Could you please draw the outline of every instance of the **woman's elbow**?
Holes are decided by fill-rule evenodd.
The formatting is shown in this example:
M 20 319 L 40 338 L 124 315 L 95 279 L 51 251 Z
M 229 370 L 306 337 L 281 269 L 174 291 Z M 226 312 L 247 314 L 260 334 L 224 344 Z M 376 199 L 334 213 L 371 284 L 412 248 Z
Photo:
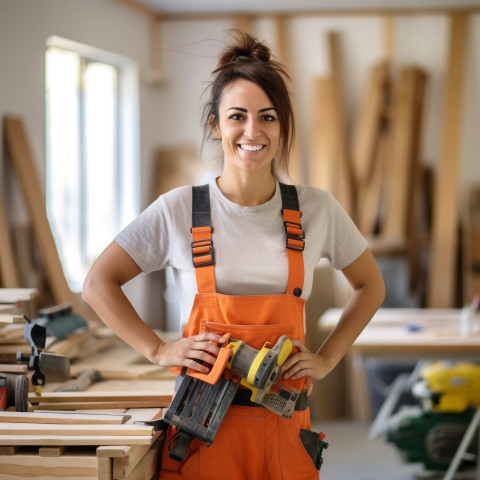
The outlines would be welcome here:
M 378 285 L 376 289 L 377 293 L 377 300 L 378 308 L 382 305 L 386 295 L 386 289 L 384 281 L 381 275 L 380 278 L 378 282 Z
M 85 279 L 82 290 L 81 295 L 82 298 L 89 306 L 92 299 L 92 290 L 93 292 L 92 285 L 92 281 L 90 273 L 88 273 Z

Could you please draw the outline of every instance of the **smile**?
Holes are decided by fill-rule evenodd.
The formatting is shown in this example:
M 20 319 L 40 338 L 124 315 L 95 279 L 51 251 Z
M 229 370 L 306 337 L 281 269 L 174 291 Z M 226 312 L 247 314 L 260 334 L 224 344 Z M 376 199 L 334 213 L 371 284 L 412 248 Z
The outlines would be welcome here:
M 258 151 L 264 148 L 264 145 L 251 145 L 241 144 L 239 145 L 241 149 L 249 151 Z

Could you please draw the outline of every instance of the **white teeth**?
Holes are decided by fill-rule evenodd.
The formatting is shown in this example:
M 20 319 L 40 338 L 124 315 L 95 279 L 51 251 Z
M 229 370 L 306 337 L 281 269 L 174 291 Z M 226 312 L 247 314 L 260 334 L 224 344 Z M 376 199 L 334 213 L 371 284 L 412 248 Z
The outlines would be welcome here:
M 257 151 L 262 149 L 263 147 L 263 145 L 247 145 L 241 144 L 240 147 L 245 150 L 250 151 Z

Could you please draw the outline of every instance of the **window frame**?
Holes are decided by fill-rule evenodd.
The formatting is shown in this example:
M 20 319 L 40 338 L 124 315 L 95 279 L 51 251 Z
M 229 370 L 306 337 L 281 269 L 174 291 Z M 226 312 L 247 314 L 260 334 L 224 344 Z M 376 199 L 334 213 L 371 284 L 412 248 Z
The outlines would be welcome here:
M 116 136 L 114 161 L 115 183 L 114 191 L 116 206 L 118 206 L 112 214 L 116 216 L 114 222 L 116 227 L 114 232 L 108 232 L 112 237 L 138 215 L 140 208 L 139 99 L 138 69 L 132 60 L 113 53 L 56 36 L 52 36 L 47 39 L 45 54 L 45 68 L 47 68 L 47 53 L 50 48 L 65 50 L 78 55 L 83 69 L 91 62 L 111 65 L 117 72 L 116 99 L 117 109 L 115 123 Z M 85 184 L 80 184 L 80 223 L 78 260 L 71 261 L 67 258 L 62 258 L 61 235 L 54 231 L 62 226 L 57 225 L 54 218 L 49 218 L 62 262 L 66 277 L 71 289 L 77 292 L 81 290 L 84 277 L 94 259 L 87 259 L 86 244 L 86 235 L 88 234 L 87 201 L 88 190 Z M 79 131 L 79 166 L 84 170 L 80 177 L 80 182 L 86 182 L 85 129 L 85 114 L 80 112 L 77 124 Z M 49 154 L 48 127 L 48 85 L 45 84 L 45 96 L 46 134 L 47 138 L 45 155 L 46 167 L 45 184 L 47 214 L 49 210 L 49 167 L 48 162 Z M 83 85 L 79 83 L 80 95 L 78 101 L 79 108 L 84 109 L 85 98 Z

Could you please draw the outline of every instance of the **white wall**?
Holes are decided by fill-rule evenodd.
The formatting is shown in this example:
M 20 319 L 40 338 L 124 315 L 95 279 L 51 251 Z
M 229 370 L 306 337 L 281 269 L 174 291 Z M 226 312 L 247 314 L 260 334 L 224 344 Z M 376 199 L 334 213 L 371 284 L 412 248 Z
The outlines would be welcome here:
M 162 24 L 159 51 L 163 80 L 157 86 L 146 82 L 149 57 L 149 19 L 143 13 L 111 0 L 0 0 L 0 115 L 12 113 L 24 116 L 41 179 L 44 173 L 45 131 L 44 108 L 44 56 L 46 39 L 51 35 L 61 36 L 131 58 L 137 63 L 141 74 L 140 91 L 140 124 L 141 206 L 145 207 L 151 197 L 154 154 L 157 148 L 189 143 L 200 150 L 202 131 L 200 124 L 201 96 L 213 68 L 226 30 L 234 24 L 228 19 L 166 21 Z M 302 155 L 307 163 L 310 155 L 310 127 L 314 106 L 311 102 L 312 77 L 327 74 L 328 64 L 326 33 L 332 29 L 341 35 L 349 120 L 357 107 L 369 67 L 383 57 L 383 20 L 377 16 L 345 16 L 295 17 L 288 22 L 289 44 L 298 110 L 299 139 Z M 438 163 L 447 47 L 449 29 L 446 17 L 437 15 L 398 16 L 395 26 L 395 63 L 397 67 L 404 64 L 415 63 L 426 69 L 431 76 L 423 148 L 423 160 L 433 165 Z M 461 183 L 480 182 L 478 126 L 480 122 L 480 14 L 471 16 L 467 63 L 465 104 L 461 156 Z M 254 23 L 257 36 L 268 41 L 274 49 L 277 41 L 271 19 L 263 18 Z M 9 175 L 2 155 L 0 159 L 0 183 L 10 200 L 17 195 L 10 186 Z M 15 221 L 21 220 L 22 212 L 15 209 Z

